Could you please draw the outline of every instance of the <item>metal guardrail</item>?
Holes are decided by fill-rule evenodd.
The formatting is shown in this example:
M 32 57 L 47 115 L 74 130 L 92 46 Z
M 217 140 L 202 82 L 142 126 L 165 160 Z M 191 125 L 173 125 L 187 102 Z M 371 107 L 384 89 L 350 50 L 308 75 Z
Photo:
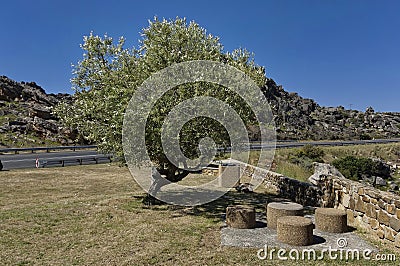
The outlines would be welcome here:
M 89 161 L 87 162 L 94 161 L 97 165 L 101 159 L 106 160 L 110 162 L 112 161 L 112 156 L 110 155 L 97 155 L 99 156 L 89 157 L 85 157 L 83 156 L 79 158 L 72 158 L 74 159 L 69 158 L 49 159 L 51 160 L 45 159 L 38 159 L 36 163 L 36 168 L 43 168 L 47 166 L 59 166 L 64 167 L 66 163 L 79 163 L 79 165 L 82 165 L 84 161 Z
M 18 148 L 6 148 L 0 149 L 0 153 L 6 153 L 13 152 L 16 154 L 20 152 L 25 152 L 30 151 L 33 153 L 36 151 L 45 151 L 47 152 L 59 150 L 71 150 L 76 151 L 74 150 L 89 149 L 97 149 L 97 146 L 95 145 L 87 145 L 83 146 L 64 146 L 44 147 L 38 147 Z

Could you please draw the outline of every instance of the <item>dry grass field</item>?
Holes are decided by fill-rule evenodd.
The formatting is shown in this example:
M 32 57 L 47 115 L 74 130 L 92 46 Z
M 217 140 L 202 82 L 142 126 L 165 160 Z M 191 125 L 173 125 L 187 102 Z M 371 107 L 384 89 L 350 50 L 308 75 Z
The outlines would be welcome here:
M 71 167 L 0 171 L 0 265 L 300 265 L 309 265 L 309 262 L 281 261 L 260 261 L 256 255 L 257 249 L 224 247 L 220 247 L 220 228 L 222 224 L 222 215 L 227 205 L 246 202 L 258 202 L 257 209 L 261 211 L 265 202 L 271 196 L 264 193 L 242 194 L 232 192 L 218 200 L 203 206 L 186 208 L 167 205 L 146 206 L 142 202 L 145 193 L 137 186 L 127 169 L 112 165 L 89 165 Z M 338 265 L 346 262 L 318 261 L 312 265 Z M 365 265 L 365 261 L 355 262 L 347 262 L 352 265 Z M 371 261 L 370 265 L 381 265 Z

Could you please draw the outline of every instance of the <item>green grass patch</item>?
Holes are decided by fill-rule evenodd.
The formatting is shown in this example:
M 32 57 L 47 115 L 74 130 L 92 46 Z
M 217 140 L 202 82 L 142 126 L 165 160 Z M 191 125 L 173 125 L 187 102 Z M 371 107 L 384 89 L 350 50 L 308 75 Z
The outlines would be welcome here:
M 275 171 L 288 177 L 289 177 L 302 181 L 307 181 L 308 178 L 313 174 L 310 170 L 305 168 L 300 165 L 289 162 L 283 161 L 282 161 L 277 164 L 277 167 Z

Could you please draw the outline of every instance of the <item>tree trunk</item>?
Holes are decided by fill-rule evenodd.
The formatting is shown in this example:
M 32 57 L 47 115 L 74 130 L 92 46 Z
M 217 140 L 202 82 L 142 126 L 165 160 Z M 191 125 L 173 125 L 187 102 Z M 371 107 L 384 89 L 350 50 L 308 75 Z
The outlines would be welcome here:
M 156 196 L 163 186 L 167 185 L 170 182 L 178 182 L 180 181 L 190 173 L 191 172 L 181 169 L 179 169 L 174 166 L 175 167 L 170 167 L 166 169 L 165 168 L 159 169 L 155 169 L 157 168 L 153 167 L 151 175 L 151 181 L 152 179 L 151 185 L 149 189 L 148 194 L 145 200 L 147 202 L 150 204 L 154 204 L 156 201 Z M 165 175 L 165 179 L 163 176 L 161 175 Z
M 155 197 L 159 190 L 160 192 L 161 187 L 167 184 L 168 184 L 168 180 L 167 180 L 161 176 L 162 171 L 159 170 L 154 167 L 153 167 L 151 175 L 151 178 L 152 182 L 150 187 L 148 193 L 154 197 Z

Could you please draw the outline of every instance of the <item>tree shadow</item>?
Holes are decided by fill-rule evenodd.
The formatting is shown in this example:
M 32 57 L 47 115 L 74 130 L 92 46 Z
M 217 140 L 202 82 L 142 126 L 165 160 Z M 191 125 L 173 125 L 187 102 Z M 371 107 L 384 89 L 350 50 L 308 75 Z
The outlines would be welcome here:
M 262 192 L 255 192 L 247 193 L 239 192 L 233 189 L 217 199 L 205 204 L 187 207 L 183 206 L 178 206 L 162 202 L 156 199 L 156 200 L 152 202 L 148 201 L 148 196 L 134 196 L 137 200 L 142 200 L 143 204 L 143 208 L 150 208 L 155 211 L 168 209 L 175 212 L 173 217 L 179 216 L 190 215 L 199 216 L 214 220 L 216 222 L 220 222 L 225 220 L 226 209 L 228 206 L 243 205 L 249 205 L 255 207 L 256 213 L 257 227 L 266 227 L 266 205 L 270 202 L 287 202 L 291 200 L 282 198 L 276 195 Z M 181 195 L 178 193 L 173 196 L 177 198 L 181 197 L 188 196 L 188 192 L 186 191 Z
M 346 232 L 353 232 L 357 230 L 355 227 L 351 226 L 347 226 L 347 228 Z
M 313 235 L 313 243 L 312 243 L 313 245 L 325 243 L 326 241 L 326 239 L 322 237 L 317 235 Z
M 246 193 L 238 192 L 235 190 L 231 190 L 224 195 L 220 198 L 206 204 L 194 207 L 192 214 L 202 216 L 207 218 L 225 220 L 226 209 L 228 206 L 243 205 L 247 205 L 255 207 L 257 224 L 256 227 L 266 227 L 266 207 L 268 203 L 273 202 L 289 202 L 290 200 L 280 197 L 275 194 L 258 192 Z
M 263 228 L 267 227 L 267 223 L 262 221 L 256 221 L 256 224 L 255 228 Z

